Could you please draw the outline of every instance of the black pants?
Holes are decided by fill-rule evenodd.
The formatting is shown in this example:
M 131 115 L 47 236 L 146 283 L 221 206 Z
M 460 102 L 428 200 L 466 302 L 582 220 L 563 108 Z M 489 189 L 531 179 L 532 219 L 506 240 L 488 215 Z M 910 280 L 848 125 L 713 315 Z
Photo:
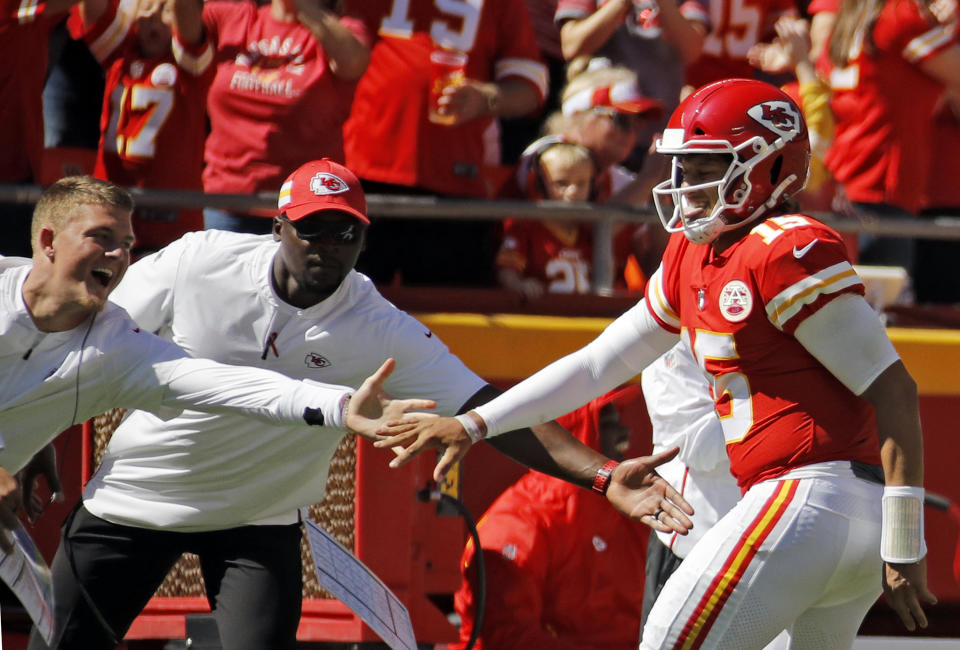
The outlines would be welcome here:
M 114 649 L 182 553 L 189 552 L 199 555 L 208 598 L 225 650 L 293 649 L 296 644 L 296 630 L 300 619 L 302 578 L 299 524 L 278 526 L 247 526 L 201 533 L 167 532 L 114 524 L 93 516 L 81 505 L 67 518 L 52 568 L 56 629 L 53 649 Z M 47 647 L 34 629 L 28 649 L 41 650 Z M 93 613 L 78 584 L 82 584 L 100 615 Z M 113 630 L 108 633 L 100 618 Z
M 656 600 L 668 579 L 681 564 L 682 559 L 676 555 L 662 543 L 657 535 L 651 532 L 649 536 L 645 567 L 645 576 L 641 620 L 641 630 Z

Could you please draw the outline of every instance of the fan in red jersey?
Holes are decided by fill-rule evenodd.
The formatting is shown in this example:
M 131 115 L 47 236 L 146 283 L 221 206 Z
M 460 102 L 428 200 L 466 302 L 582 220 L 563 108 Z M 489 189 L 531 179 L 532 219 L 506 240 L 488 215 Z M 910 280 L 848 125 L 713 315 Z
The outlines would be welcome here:
M 686 68 L 686 82 L 695 87 L 727 78 L 754 78 L 757 72 L 748 61 L 748 53 L 751 47 L 774 36 L 774 26 L 778 19 L 784 16 L 797 16 L 796 3 L 792 0 L 710 0 L 709 5 L 710 30 L 705 39 L 700 57 Z
M 839 2 L 828 56 L 822 59 L 833 93 L 831 104 L 835 117 L 835 137 L 825 162 L 858 212 L 870 218 L 913 218 L 920 209 L 931 169 L 934 112 L 945 87 L 955 92 L 960 90 L 960 47 L 956 40 L 956 22 L 942 25 L 915 0 L 871 0 L 867 2 L 847 0 Z M 913 239 L 860 235 L 860 261 L 867 264 L 903 266 L 913 277 L 916 258 Z
M 216 72 L 208 98 L 210 133 L 205 145 L 204 191 L 214 193 L 277 193 L 290 170 L 310 161 L 325 156 L 341 164 L 344 158 L 342 128 L 348 116 L 357 81 L 365 72 L 369 59 L 369 36 L 361 21 L 342 12 L 342 2 L 317 2 L 313 0 L 272 0 L 266 3 L 221 1 L 203 3 L 203 28 L 216 48 Z M 272 214 L 246 215 L 208 208 L 203 212 L 206 228 L 264 234 L 271 232 Z
M 497 278 L 500 285 L 517 292 L 527 299 L 538 299 L 546 293 L 581 294 L 589 292 L 593 257 L 591 230 L 585 225 L 570 221 L 542 221 L 509 219 L 504 222 L 504 237 L 496 259 Z M 596 170 L 590 149 L 549 135 L 532 143 L 523 154 L 517 171 L 518 183 L 526 193 L 527 198 L 560 201 L 587 201 L 590 197 Z
M 48 64 L 48 51 L 51 32 L 62 18 L 64 13 L 77 0 L 0 0 L 0 81 L 0 162 L 0 184 L 28 184 L 40 181 L 44 134 L 42 101 L 42 92 Z M 0 217 L 3 221 L 3 235 L 0 239 L 0 255 L 31 257 L 30 224 L 33 210 L 31 205 L 0 202 Z
M 850 263 L 841 236 L 813 218 L 792 212 L 790 196 L 804 188 L 810 145 L 800 109 L 784 92 L 765 82 L 733 78 L 700 88 L 677 107 L 656 149 L 673 157 L 672 177 L 658 188 L 658 211 L 672 235 L 660 266 L 647 285 L 645 298 L 612 323 L 589 345 L 555 362 L 492 401 L 461 416 L 479 439 L 560 414 L 630 379 L 682 338 L 708 379 L 733 473 L 744 497 L 705 534 L 666 583 L 645 624 L 640 648 L 687 647 L 762 648 L 785 630 L 792 648 L 850 648 L 865 614 L 880 594 L 879 571 L 887 601 L 910 630 L 928 625 L 922 604 L 937 602 L 927 587 L 923 522 L 923 453 L 916 384 L 899 358 L 879 318 L 863 297 L 864 286 Z M 374 444 L 407 446 L 394 463 L 399 465 L 427 446 L 446 446 L 437 473 L 468 450 L 471 442 L 461 419 L 438 418 Z M 673 529 L 685 510 L 666 498 L 644 522 L 663 533 Z M 616 479 L 622 472 L 605 468 Z
M 71 29 L 76 37 L 82 36 L 93 54 L 106 71 L 106 82 L 95 176 L 123 186 L 165 189 L 200 190 L 204 140 L 206 136 L 206 96 L 213 73 L 213 50 L 202 29 L 200 21 L 201 3 L 196 0 L 168 0 L 161 2 L 146 0 L 82 0 L 79 10 L 71 20 Z M 189 231 L 203 229 L 202 216 L 200 210 L 188 210 L 137 208 L 133 220 L 137 241 L 135 252 L 140 254 L 158 249 Z
M 353 9 L 378 37 L 373 46 L 369 69 L 359 83 L 344 134 L 347 164 L 355 171 L 369 193 L 426 194 L 455 197 L 488 197 L 487 170 L 500 164 L 495 125 L 497 119 L 530 115 L 542 105 L 546 94 L 547 76 L 523 0 L 440 2 L 432 0 L 354 0 Z M 358 268 L 378 283 L 390 283 L 398 277 L 407 285 L 492 286 L 495 237 L 492 221 L 387 220 L 371 228 Z M 444 94 L 446 125 L 429 120 L 430 56 L 437 50 L 452 51 L 466 56 L 463 72 Z

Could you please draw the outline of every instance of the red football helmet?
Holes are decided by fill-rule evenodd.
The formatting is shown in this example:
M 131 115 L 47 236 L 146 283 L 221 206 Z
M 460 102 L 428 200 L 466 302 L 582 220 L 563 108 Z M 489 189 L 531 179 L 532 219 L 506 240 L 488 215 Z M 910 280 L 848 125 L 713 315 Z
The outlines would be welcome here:
M 771 84 L 748 79 L 728 79 L 704 86 L 685 99 L 676 109 L 656 146 L 658 153 L 674 155 L 671 178 L 654 187 L 654 199 L 660 217 L 668 233 L 683 231 L 692 242 L 700 244 L 711 242 L 724 231 L 739 227 L 760 217 L 805 186 L 809 169 L 810 146 L 808 132 L 801 110 L 789 96 Z M 683 186 L 682 170 L 677 157 L 688 154 L 730 154 L 731 162 L 723 176 L 715 181 Z M 714 187 L 718 188 L 718 201 L 709 215 L 702 215 L 692 208 L 686 195 Z

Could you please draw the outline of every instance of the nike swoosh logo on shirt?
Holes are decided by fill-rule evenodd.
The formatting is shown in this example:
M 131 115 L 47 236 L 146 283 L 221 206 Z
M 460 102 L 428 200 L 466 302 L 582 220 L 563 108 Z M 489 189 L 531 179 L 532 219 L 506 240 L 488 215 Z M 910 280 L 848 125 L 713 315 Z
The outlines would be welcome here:
M 799 249 L 795 245 L 793 249 L 793 254 L 795 258 L 799 259 L 803 257 L 818 241 L 816 238 L 805 246 Z

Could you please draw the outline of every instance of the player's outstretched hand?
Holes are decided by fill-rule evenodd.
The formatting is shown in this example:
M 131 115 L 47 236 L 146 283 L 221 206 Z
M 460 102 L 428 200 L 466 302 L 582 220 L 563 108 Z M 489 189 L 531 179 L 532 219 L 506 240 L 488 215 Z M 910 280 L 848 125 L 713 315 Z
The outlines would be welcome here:
M 913 631 L 918 627 L 926 629 L 928 622 L 920 600 L 932 605 L 936 604 L 937 600 L 933 593 L 928 589 L 926 581 L 926 558 L 922 558 L 919 562 L 907 564 L 884 563 L 883 588 L 887 603 L 898 615 L 908 630 Z
M 22 506 L 28 520 L 33 525 L 50 503 L 63 502 L 64 496 L 56 464 L 56 451 L 54 445 L 50 443 L 34 455 L 24 468 L 17 475 L 22 491 Z M 39 492 L 41 477 L 45 479 L 50 492 L 49 499 L 44 499 Z
M 454 418 L 448 417 L 421 418 L 411 427 L 409 415 L 407 422 L 390 422 L 380 430 L 379 441 L 375 443 L 375 447 L 392 447 L 398 456 L 390 462 L 390 467 L 396 468 L 402 466 L 425 449 L 435 448 L 444 450 L 434 470 L 433 479 L 439 483 L 450 468 L 465 456 L 471 445 L 472 441 L 459 421 Z
M 378 441 L 377 431 L 387 423 L 394 423 L 396 431 L 403 432 L 412 428 L 421 420 L 427 418 L 437 419 L 435 415 L 423 413 L 407 413 L 412 409 L 432 409 L 436 407 L 435 401 L 426 399 L 394 399 L 384 391 L 383 384 L 395 368 L 395 360 L 389 357 L 376 372 L 365 380 L 353 395 L 347 407 L 344 423 L 348 429 L 370 440 Z
M 0 550 L 8 554 L 13 551 L 13 544 L 8 531 L 15 530 L 20 524 L 17 514 L 22 504 L 22 493 L 18 481 L 4 468 L 0 467 Z
M 678 491 L 656 473 L 655 468 L 675 457 L 680 449 L 676 448 L 650 456 L 628 459 L 615 468 L 607 492 L 607 498 L 620 512 L 659 531 L 686 534 L 694 525 L 688 516 L 693 514 L 694 510 Z

